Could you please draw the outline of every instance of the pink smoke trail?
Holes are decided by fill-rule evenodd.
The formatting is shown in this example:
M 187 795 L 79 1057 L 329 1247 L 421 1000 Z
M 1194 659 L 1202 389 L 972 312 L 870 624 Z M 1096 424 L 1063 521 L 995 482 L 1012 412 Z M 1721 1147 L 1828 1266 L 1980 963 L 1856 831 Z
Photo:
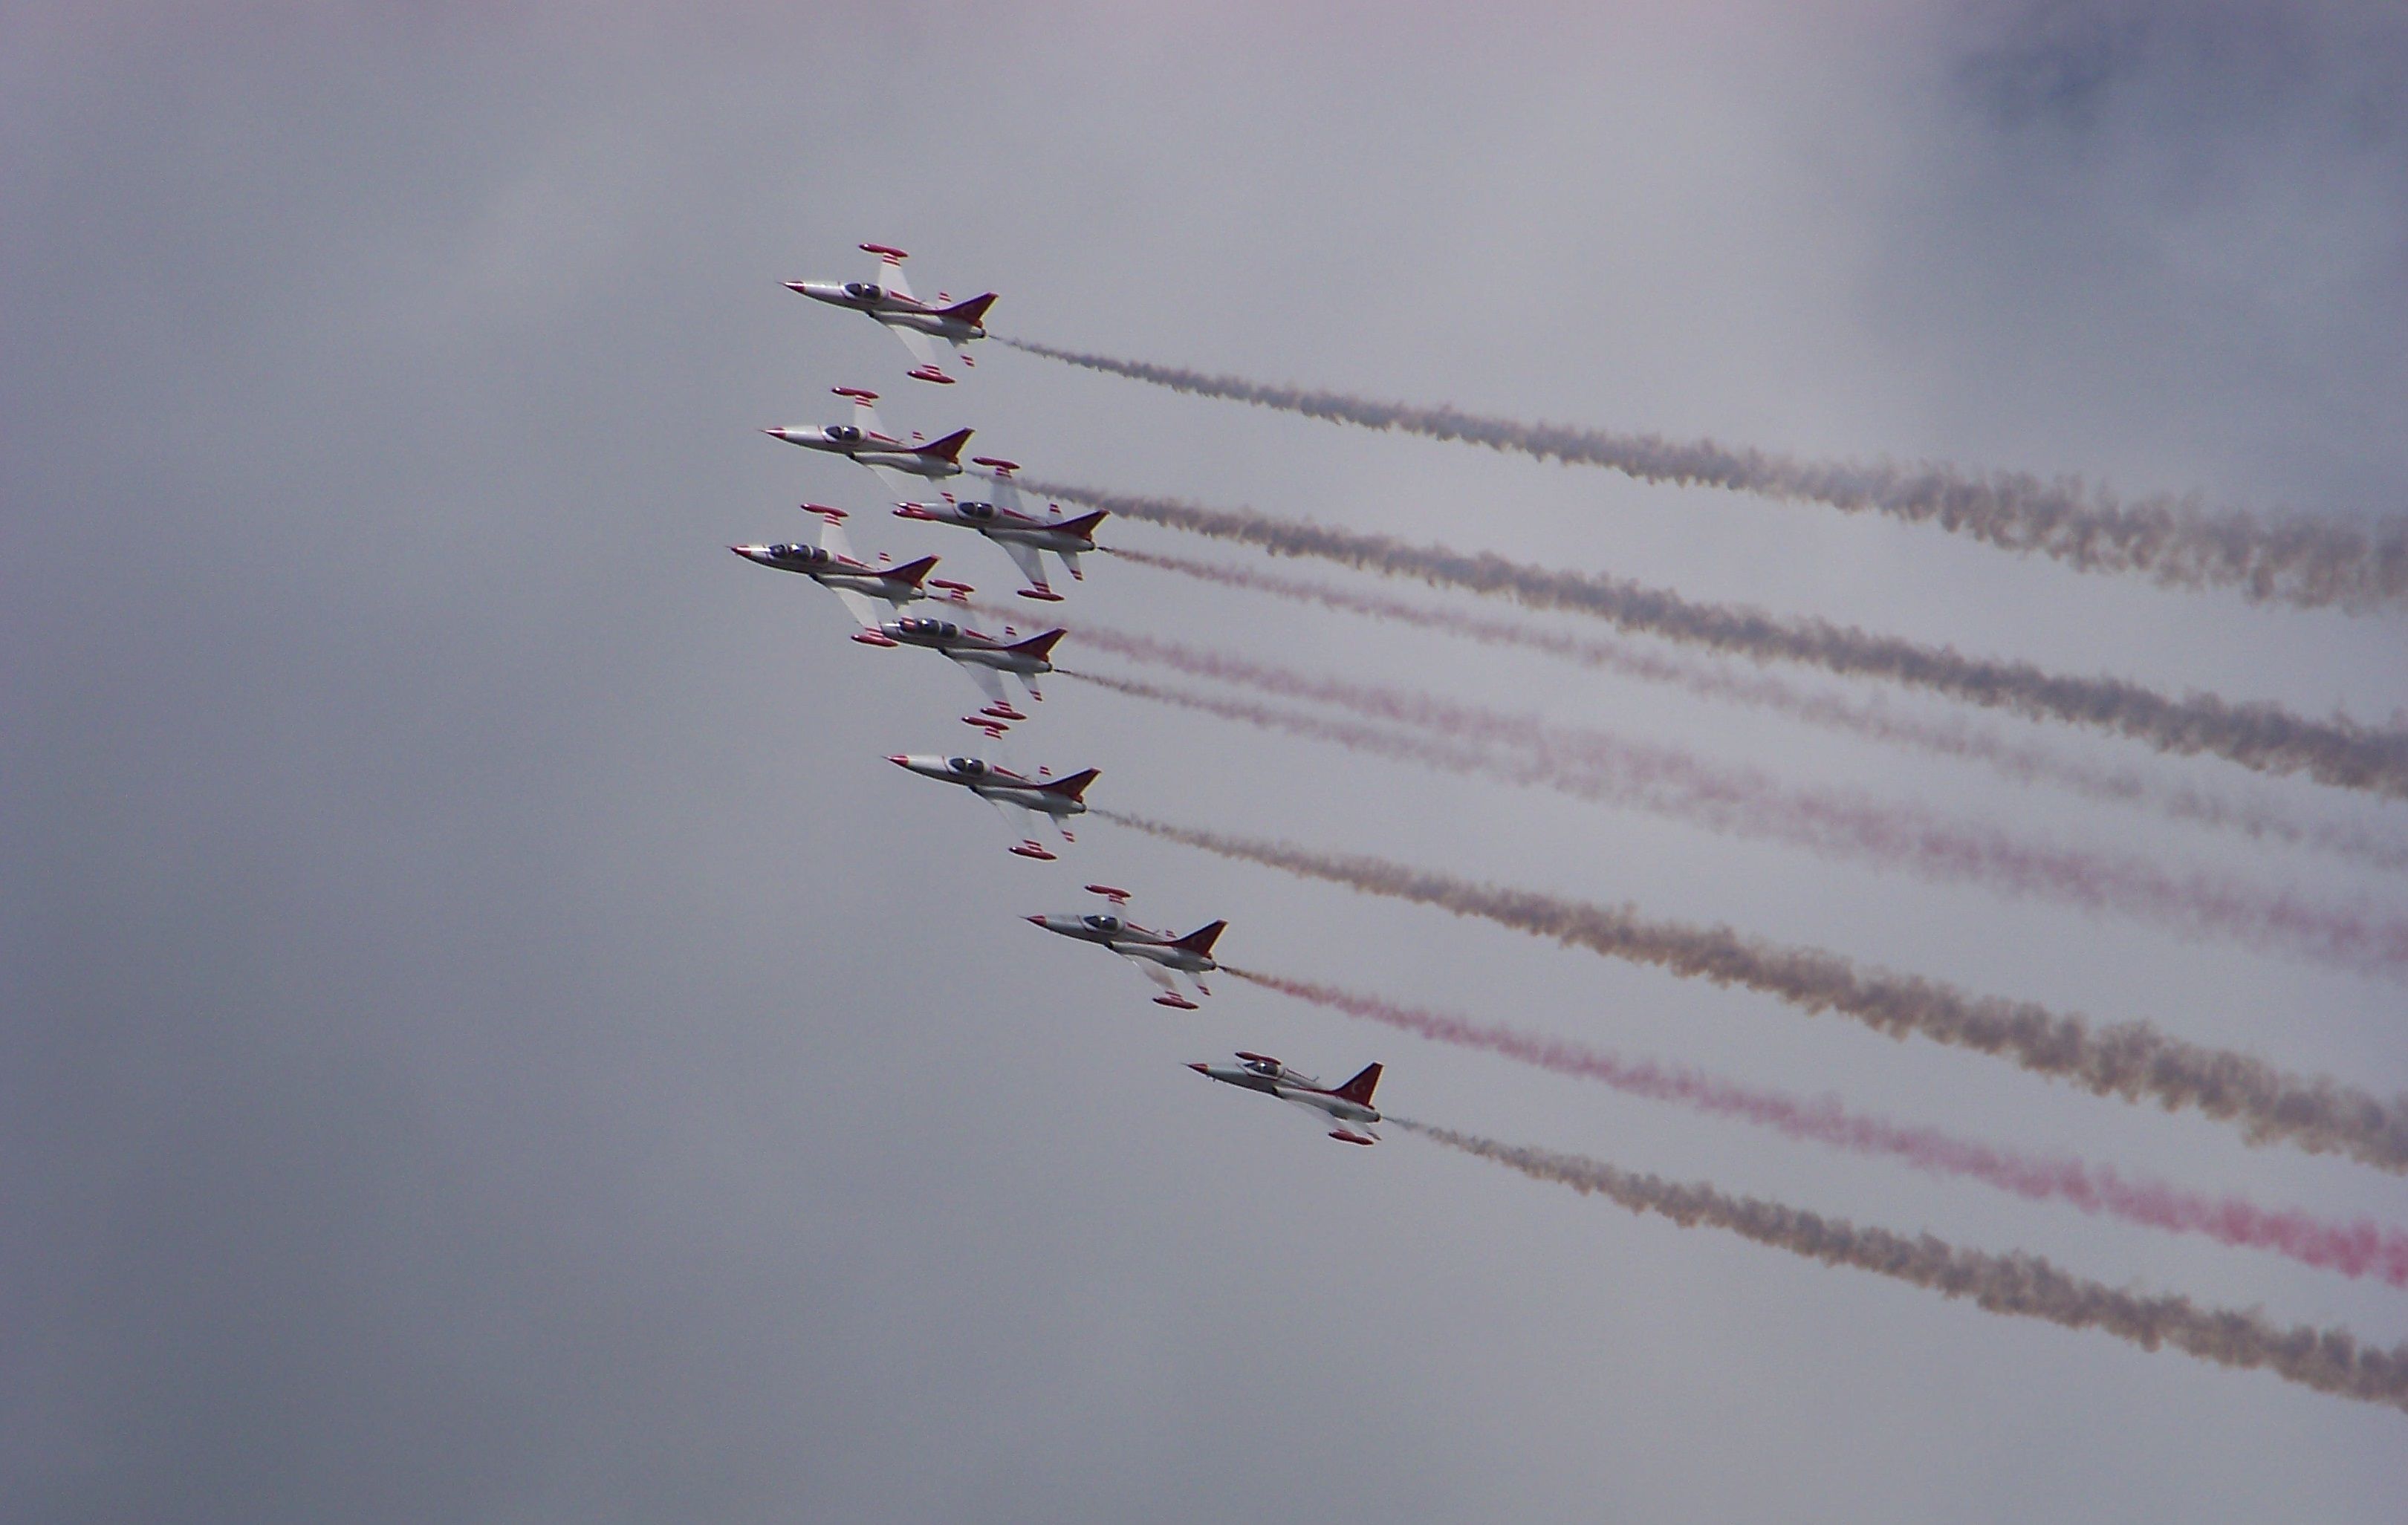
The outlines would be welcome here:
M 1834 1012 L 1896 1038 L 1913 1035 L 2008 1061 L 2030 1073 L 2066 1081 L 2096 1095 L 2153 1101 L 2170 1111 L 2187 1107 L 2233 1125 L 2254 1145 L 2280 1140 L 2312 1153 L 2337 1152 L 2389 1172 L 2408 1171 L 2408 1094 L 2385 1099 L 2330 1079 L 2290 1075 L 2252 1055 L 2189 1043 L 2136 1019 L 2098 1026 L 2086 1017 L 2031 1003 L 1973 993 L 1942 980 L 1861 966 L 1836 952 L 1746 936 L 1729 927 L 1642 918 L 1634 905 L 1609 905 L 1468 879 L 1369 855 L 1325 852 L 1284 842 L 1173 824 L 1117 811 L 1097 808 L 1090 813 L 1115 824 L 1226 858 L 1477 919 L 1674 975 L 1759 991 L 1806 1013 Z
M 1536 651 L 1601 671 L 1770 710 L 1795 720 L 1883 743 L 1984 764 L 2020 783 L 2045 783 L 2100 802 L 2146 808 L 2173 820 L 2314 849 L 2392 873 L 2408 872 L 2408 842 L 2368 824 L 2300 820 L 2272 801 L 2239 799 L 2226 793 L 2147 777 L 2135 770 L 2095 765 L 2033 743 L 2019 742 L 1959 720 L 1894 714 L 1876 695 L 1860 701 L 1832 691 L 1810 691 L 1766 673 L 1733 672 L 1718 664 L 1606 638 L 1578 636 L 1522 620 L 1475 615 L 1263 570 L 1113 547 L 1120 559 L 1198 580 L 1462 636 L 1489 645 Z
M 1675 1183 L 1580 1156 L 1511 1145 L 1391 1115 L 1387 1122 L 1459 1151 L 1509 1166 L 1530 1177 L 1602 1196 L 1636 1213 L 1657 1213 L 1686 1228 L 1704 1224 L 1829 1265 L 1846 1265 L 1954 1297 L 1967 1297 L 1988 1312 L 2042 1319 L 2069 1329 L 2097 1329 L 2151 1350 L 2166 1344 L 2203 1361 L 2242 1369 L 2262 1368 L 2312 1390 L 2408 1411 L 2408 1345 L 2386 1349 L 2363 1344 L 2344 1329 L 2278 1328 L 2253 1311 L 2201 1306 L 2180 1295 L 2142 1295 L 2073 1276 L 2042 1258 L 2023 1253 L 1993 1254 L 1954 1247 L 1928 1233 L 1911 1237 L 1761 1199 L 1727 1194 L 1703 1183 Z
M 1082 623 L 1073 627 L 1082 642 L 1130 658 L 1289 698 L 1335 706 L 1407 731 L 1404 734 L 1065 668 L 1063 676 L 1145 699 L 1452 771 L 1542 785 L 1581 799 L 1641 808 L 1733 834 L 1770 839 L 1944 881 L 1968 882 L 2147 920 L 2189 937 L 2229 939 L 2390 977 L 2408 974 L 2408 923 L 2309 904 L 2287 892 L 2267 894 L 2195 872 L 2176 878 L 2143 862 L 2022 842 L 1994 829 L 1936 820 L 1908 808 L 1827 791 L 1784 789 L 1752 770 L 1717 768 L 1676 748 L 1630 742 L 1607 733 L 1548 727 L 1539 720 L 1381 687 L 1307 677 L 1265 664 Z M 1510 758 L 1494 753 L 1499 744 L 1522 748 Z
M 2267 1210 L 2233 1194 L 2215 1197 L 2152 1180 L 2127 1180 L 2113 1169 L 2068 1158 L 2041 1159 L 1922 1127 L 1849 1113 L 1832 1097 L 1811 1101 L 1644 1060 L 1633 1060 L 1581 1044 L 1391 1001 L 1383 997 L 1223 964 L 1224 972 L 1285 995 L 1426 1038 L 1489 1052 L 1555 1074 L 1599 1082 L 1627 1094 L 1675 1103 L 1857 1154 L 1896 1159 L 1928 1173 L 1977 1179 L 2028 1200 L 2057 1202 L 2154 1229 L 2204 1235 L 2229 1247 L 2264 1249 L 2355 1278 L 2374 1275 L 2393 1287 L 2408 1287 L 2408 1233 L 2361 1219 L 2344 1226 L 2325 1222 L 2299 1210 Z
M 2206 511 L 2193 499 L 2159 494 L 2127 502 L 2069 476 L 2051 480 L 2022 472 L 1969 473 L 1942 463 L 1804 462 L 1762 449 L 1471 415 L 1449 406 L 1426 407 L 1240 378 L 1007 339 L 1003 343 L 1032 354 L 1194 394 L 1237 401 L 1324 420 L 1475 444 L 1569 464 L 1600 465 L 1645 482 L 1702 485 L 1938 526 L 2010 551 L 2042 554 L 2084 572 L 2138 574 L 2170 589 L 2234 589 L 2252 600 L 2360 610 L 2408 600 L 2408 517 L 2386 516 L 2369 529 L 2296 515 L 2269 519 L 2241 510 Z

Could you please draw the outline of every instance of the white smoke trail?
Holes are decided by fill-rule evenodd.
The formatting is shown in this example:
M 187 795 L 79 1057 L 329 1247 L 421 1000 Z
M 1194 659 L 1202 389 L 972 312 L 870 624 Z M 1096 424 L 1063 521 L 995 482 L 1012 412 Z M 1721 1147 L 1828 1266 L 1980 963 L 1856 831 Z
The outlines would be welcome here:
M 2297 515 L 2268 518 L 2241 510 L 2206 511 L 2195 498 L 2160 494 L 2127 501 L 2071 476 L 2048 479 L 2022 472 L 1972 473 L 1940 463 L 1806 462 L 1761 449 L 1471 415 L 1450 406 L 1424 407 L 1251 380 L 1006 339 L 1022 351 L 1198 395 L 1227 399 L 1327 420 L 1469 443 L 1570 464 L 1598 465 L 1647 482 L 1707 486 L 1935 525 L 2010 551 L 2042 554 L 2084 572 L 2137 574 L 2171 589 L 2235 589 L 2251 600 L 2359 610 L 2408 601 L 2408 517 L 2386 516 L 2370 530 Z
M 2212 754 L 2267 775 L 2301 773 L 2329 785 L 2408 799 L 2408 732 L 2370 728 L 2344 719 L 2315 722 L 2270 704 L 2234 704 L 2203 692 L 2174 699 L 2124 679 L 2052 675 L 2029 663 L 1967 657 L 1952 648 L 1875 634 L 1818 620 L 1785 620 L 1751 607 L 1694 604 L 1670 591 L 1614 578 L 1514 563 L 1491 553 L 1469 554 L 1238 510 L 1059 485 L 1024 482 L 1031 490 L 1167 527 L 1257 546 L 1276 555 L 1306 556 L 1513 600 L 1528 607 L 1579 612 L 1639 632 L 1739 657 L 1795 662 L 1850 676 L 1884 678 L 2034 719 L 2054 720 L 2102 729 L 2176 755 Z
M 1894 1037 L 1913 1035 L 2006 1060 L 2033 1074 L 2061 1079 L 2099 1095 L 2154 1101 L 2167 1109 L 2190 1108 L 2233 1125 L 2252 1143 L 2284 1142 L 2312 1153 L 2336 1152 L 2386 1170 L 2408 1173 L 2408 1095 L 2385 1100 L 2329 1079 L 2291 1076 L 2251 1055 L 2190 1044 L 2138 1020 L 2096 1027 L 2086 1019 L 2030 1003 L 1976 995 L 1937 979 L 1860 968 L 1840 954 L 1746 937 L 1730 928 L 1642 919 L 1634 905 L 1610 906 L 1469 880 L 1367 855 L 1325 853 L 1289 844 L 1169 824 L 1116 811 L 1097 810 L 1101 819 L 1218 855 L 1506 926 L 1532 935 L 1689 977 L 1757 991 L 1810 1013 L 1836 1012 Z

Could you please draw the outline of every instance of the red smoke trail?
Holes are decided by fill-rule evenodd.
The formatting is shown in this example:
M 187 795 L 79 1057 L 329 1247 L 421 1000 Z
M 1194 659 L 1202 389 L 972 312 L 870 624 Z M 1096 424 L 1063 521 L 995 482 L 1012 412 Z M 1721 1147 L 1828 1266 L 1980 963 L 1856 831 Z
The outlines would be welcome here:
M 2312 1153 L 2339 1152 L 2386 1171 L 2408 1171 L 2408 1094 L 2386 1100 L 2327 1078 L 2289 1075 L 2251 1055 L 2186 1042 L 2140 1020 L 2095 1026 L 2088 1019 L 2031 1003 L 1978 995 L 1937 979 L 1861 967 L 1837 953 L 1744 936 L 1727 926 L 1643 919 L 1633 905 L 1612 906 L 1470 880 L 1364 854 L 1339 854 L 1097 809 L 1090 813 L 1125 827 L 1228 858 L 1449 912 L 1687 977 L 1757 991 L 1808 1013 L 1835 1012 L 1896 1038 L 1913 1035 L 2006 1060 L 2031 1073 L 2067 1081 L 2097 1095 L 2152 1100 L 2169 1110 L 2187 1107 L 2235 1125 L 2251 1144 L 2282 1140 Z
M 1542 786 L 1591 801 L 1641 808 L 1734 834 L 1770 839 L 1941 880 L 1972 883 L 2144 919 L 2190 937 L 2228 939 L 2394 977 L 2408 974 L 2408 924 L 2307 904 L 2288 893 L 2266 894 L 2194 873 L 2176 878 L 2143 862 L 2021 842 L 1992 828 L 1939 822 L 1907 808 L 1826 791 L 1786 790 L 1754 771 L 1713 767 L 1679 749 L 1628 742 L 1606 733 L 1551 728 L 1537 720 L 1380 687 L 1303 677 L 1276 667 L 1082 623 L 1073 628 L 1082 642 L 1131 658 L 1290 698 L 1346 708 L 1364 718 L 1406 728 L 1406 734 L 1064 668 L 1063 676 L 1140 697 L 1455 772 Z M 1494 751 L 1500 743 L 1520 748 L 1509 757 Z
M 2343 718 L 2315 722 L 2270 704 L 2237 704 L 2197 691 L 2177 700 L 2124 679 L 2052 675 L 2028 663 L 1967 657 L 1951 648 L 1885 636 L 1815 619 L 1785 619 L 1746 606 L 1701 604 L 1624 579 L 1515 563 L 1491 553 L 1470 554 L 1240 510 L 1212 509 L 1177 500 L 1024 481 L 1023 488 L 1144 522 L 1256 546 L 1275 555 L 1310 556 L 1361 569 L 1507 598 L 1532 608 L 1564 610 L 1725 655 L 1800 663 L 1847 676 L 1878 677 L 2027 717 L 2097 727 L 2175 755 L 2212 754 L 2267 775 L 2303 773 L 2324 784 L 2408 799 L 2408 732 L 2368 727 Z
M 2010 551 L 2041 553 L 2085 572 L 2136 573 L 2172 589 L 2235 589 L 2251 600 L 2358 609 L 2408 600 L 2408 520 L 2395 515 L 2377 520 L 2371 530 L 2294 515 L 2270 520 L 2243 511 L 2207 512 L 2193 499 L 2160 494 L 2127 502 L 2068 476 L 2050 480 L 2020 472 L 1971 473 L 1938 463 L 1804 462 L 1760 449 L 1470 415 L 1451 406 L 1425 407 L 1250 380 L 1005 339 L 1005 344 L 1033 354 L 1195 394 L 1227 399 L 1328 420 L 1477 444 L 1565 463 L 1602 466 L 1647 482 L 1702 485 L 1936 525 Z
M 1388 1114 L 1387 1122 L 1463 1152 L 1501 1163 L 1532 1177 L 1605 1197 L 1636 1213 L 1655 1212 L 1684 1227 L 1707 1225 L 1829 1265 L 1847 1265 L 1955 1297 L 1968 1297 L 1988 1312 L 2040 1318 L 2071 1329 L 2096 1328 L 2151 1350 L 2167 1344 L 2204 1361 L 2238 1368 L 2261 1368 L 2315 1390 L 2408 1410 L 2408 1347 L 2369 1347 L 2341 1329 L 2277 1328 L 2253 1311 L 2204 1307 L 2175 1295 L 2146 1296 L 2072 1276 L 2042 1258 L 2023 1253 L 1995 1254 L 1956 1247 L 1928 1233 L 1910 1237 L 1760 1199 L 1729 1195 L 1703 1183 L 1674 1183 L 1579 1156 L 1509 1145 Z
M 2146 777 L 2129 769 L 2097 766 L 2035 744 L 2018 742 L 1958 720 L 1894 714 L 1877 696 L 1857 700 L 1833 691 L 1806 691 L 1769 674 L 1732 671 L 1718 663 L 1606 638 L 1578 636 L 1522 620 L 1481 616 L 1267 571 L 1114 547 L 1121 559 L 1211 583 L 1443 632 L 1492 645 L 1535 651 L 1627 677 L 1677 687 L 1699 696 L 1745 704 L 1878 742 L 1982 763 L 2020 783 L 2046 783 L 2100 802 L 2148 808 L 2174 820 L 2324 851 L 2393 873 L 2408 871 L 2408 842 L 2363 824 L 2300 820 L 2275 804 Z
M 1429 1039 L 1491 1052 L 1553 1073 L 1603 1083 L 1624 1093 L 1678 1104 L 1863 1155 L 1896 1159 L 1932 1174 L 1974 1178 L 2029 1200 L 2057 1202 L 2158 1230 L 2204 1234 L 2226 1246 L 2266 1249 L 2356 1278 L 2373 1274 L 2394 1287 L 2408 1287 L 2408 1234 L 2362 1219 L 2345 1226 L 2325 1223 L 2300 1210 L 2266 1210 L 2236 1195 L 2214 1197 L 2159 1182 L 2127 1180 L 2112 1169 L 2068 1158 L 2038 1159 L 1941 1132 L 1848 1113 L 1834 1098 L 1810 1101 L 1643 1060 L 1632 1060 L 1573 1042 L 1408 1005 L 1373 995 L 1223 964 L 1225 972 L 1283 994 Z

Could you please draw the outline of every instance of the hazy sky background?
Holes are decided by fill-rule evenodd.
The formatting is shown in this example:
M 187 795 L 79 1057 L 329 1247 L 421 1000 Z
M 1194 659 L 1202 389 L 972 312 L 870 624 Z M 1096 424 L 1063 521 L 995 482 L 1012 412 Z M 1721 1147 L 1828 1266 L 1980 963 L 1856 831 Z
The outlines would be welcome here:
M 2036 1249 L 2080 1274 L 2402 1340 L 2401 1292 L 1858 1160 L 1356 1024 L 1226 980 L 1200 1014 L 1163 1012 L 1130 969 L 1023 923 L 1109 878 L 1155 924 L 1228 918 L 1232 962 L 1364 987 L 2273 1204 L 2408 1223 L 2408 1181 L 2043 1083 L 2003 1065 L 1089 826 L 1059 865 L 1018 862 L 990 811 L 885 764 L 888 752 L 968 749 L 969 685 L 934 656 L 854 647 L 836 602 L 722 549 L 801 534 L 803 498 L 850 506 L 865 549 L 929 553 L 995 594 L 1013 585 L 992 546 L 886 518 L 867 475 L 753 432 L 841 417 L 830 385 L 870 385 L 901 427 L 955 428 L 1039 474 L 1476 546 L 2073 670 L 2408 722 L 2401 617 L 2292 612 L 2072 573 L 1928 531 L 1196 402 L 986 346 L 965 385 L 918 387 L 887 335 L 778 287 L 863 269 L 863 238 L 907 246 L 920 290 L 996 291 L 998 333 L 1377 394 L 1845 456 L 1931 456 L 2345 517 L 2397 509 L 2408 464 L 2408 24 L 2383 6 L 1384 7 L 72 7 L 0 13 L 0 504 L 7 552 L 0 843 L 0 1488 L 13 1518 L 45 1520 L 2063 1520 L 2396 1519 L 2408 1434 L 2398 1413 L 2020 1319 L 1591 1202 L 1404 1137 L 1354 1150 L 1179 1066 L 1251 1047 L 1334 1077 L 1380 1058 L 1392 1110 L 1990 1249 Z M 1022 760 L 1104 769 L 1095 804 L 1391 856 L 1706 920 L 2172 1032 L 2393 1094 L 2408 1087 L 2401 983 L 1383 762 L 1053 683 Z M 1599 726 L 2027 833 L 2408 915 L 2400 880 L 1656 690 L 1098 561 L 1069 613 Z M 2031 726 L 2066 751 L 2406 834 L 2408 809 Z

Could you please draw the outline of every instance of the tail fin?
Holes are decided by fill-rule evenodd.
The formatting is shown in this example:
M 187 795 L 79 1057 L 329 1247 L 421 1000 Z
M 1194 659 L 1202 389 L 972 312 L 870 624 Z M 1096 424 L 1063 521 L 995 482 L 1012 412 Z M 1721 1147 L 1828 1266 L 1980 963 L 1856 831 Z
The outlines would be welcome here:
M 1083 791 L 1099 776 L 1099 769 L 1088 768 L 1039 787 L 1045 790 L 1082 803 Z
M 1373 1062 L 1332 1092 L 1337 1097 L 1367 1107 L 1371 1105 L 1372 1095 L 1383 1071 L 1383 1065 Z
M 996 298 L 996 293 L 989 292 L 939 310 L 936 316 L 955 320 L 973 326 L 982 326 L 984 315 Z
M 1049 528 L 1082 535 L 1091 536 L 1095 529 L 1108 515 L 1107 510 L 1096 510 L 1072 518 L 1054 521 Z
M 1209 958 L 1214 944 L 1227 924 L 1226 920 L 1215 920 L 1177 940 L 1171 946 Z
M 974 431 L 963 428 L 918 449 L 916 453 L 958 464 L 960 451 Z
M 914 588 L 919 587 L 925 577 L 938 563 L 939 557 L 930 556 L 886 569 L 882 575 L 886 578 L 899 581 Z
M 1034 657 L 1041 661 L 1050 659 L 1050 651 L 1067 632 L 1062 629 L 1054 629 L 1012 645 L 1008 649 Z

